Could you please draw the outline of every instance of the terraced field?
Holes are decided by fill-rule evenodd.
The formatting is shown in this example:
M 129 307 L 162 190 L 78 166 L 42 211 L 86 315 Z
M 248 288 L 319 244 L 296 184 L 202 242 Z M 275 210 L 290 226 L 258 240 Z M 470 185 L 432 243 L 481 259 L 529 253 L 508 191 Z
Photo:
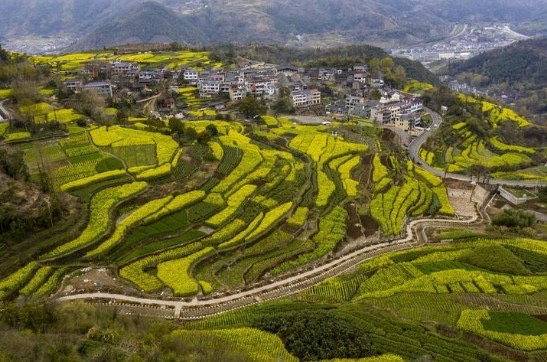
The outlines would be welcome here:
M 283 319 L 287 317 L 296 318 L 301 313 L 311 316 L 317 313 L 323 320 L 340 318 L 367 332 L 378 353 L 396 355 L 408 360 L 427 355 L 437 360 L 469 361 L 484 358 L 530 359 L 542 360 L 547 350 L 547 325 L 541 316 L 547 313 L 546 295 L 547 249 L 544 241 L 528 239 L 495 239 L 477 239 L 445 245 L 420 247 L 416 249 L 389 253 L 366 261 L 351 273 L 331 278 L 292 297 L 225 313 L 199 321 L 187 323 L 186 329 L 205 330 L 246 326 L 263 326 L 259 321 Z M 540 259 L 542 267 L 537 268 Z
M 511 123 L 518 128 L 530 127 L 531 123 L 508 108 L 504 108 L 484 100 L 479 100 L 470 96 L 460 95 L 460 100 L 471 107 L 477 107 L 483 115 L 483 119 L 478 124 L 463 117 L 459 118 L 457 122 L 442 126 L 437 132 L 438 136 L 452 134 L 450 144 L 440 149 L 430 149 L 422 148 L 419 155 L 428 165 L 449 173 L 468 173 L 477 167 L 489 170 L 492 177 L 502 179 L 545 180 L 544 171 L 537 162 L 543 152 L 541 148 L 526 147 L 518 144 L 509 144 L 498 131 L 500 125 Z M 487 133 L 480 136 L 477 132 L 477 127 Z
M 140 290 L 152 293 L 168 290 L 176 295 L 185 296 L 201 295 L 240 288 L 259 281 L 266 275 L 282 274 L 334 255 L 338 247 L 355 236 L 348 236 L 348 203 L 356 203 L 380 223 L 384 237 L 400 233 L 407 218 L 429 213 L 433 204 L 439 213 L 450 215 L 452 211 L 444 187 L 438 178 L 411 164 L 383 154 L 371 154 L 367 145 L 377 143 L 372 136 L 363 143 L 350 142 L 330 134 L 325 126 L 299 126 L 286 119 L 271 118 L 267 132 L 247 133 L 238 122 L 208 121 L 187 122 L 187 126 L 200 131 L 213 124 L 220 134 L 207 144 L 180 147 L 169 135 L 116 126 L 93 128 L 54 142 L 25 146 L 26 160 L 36 174 L 45 163 L 51 168 L 56 189 L 76 194 L 89 208 L 87 227 L 76 236 L 43 252 L 38 261 L 32 260 L 7 278 L 21 280 L 4 291 L 6 296 L 15 296 L 20 291 L 28 294 L 38 280 L 58 281 L 66 267 L 74 262 L 95 265 L 107 262 L 116 265 L 120 275 Z M 405 176 L 395 185 L 393 172 Z M 374 159 L 372 170 L 363 159 Z M 208 172 L 195 172 L 201 164 Z M 391 162 L 389 172 L 383 162 Z
M 53 244 L 34 259 L 27 260 L 0 280 L 0 298 L 7 300 L 20 296 L 36 300 L 53 292 L 75 266 L 114 266 L 114 272 L 138 293 L 200 299 L 265 283 L 271 278 L 286 278 L 286 274 L 303 270 L 337 255 L 341 247 L 352 241 L 350 211 L 354 210 L 377 221 L 385 244 L 402 232 L 406 221 L 424 215 L 453 215 L 442 180 L 406 159 L 382 149 L 374 134 L 359 144 L 331 135 L 326 126 L 303 126 L 284 119 L 269 119 L 270 126 L 255 133 L 237 123 L 197 121 L 190 125 L 198 130 L 214 123 L 220 134 L 206 143 L 180 146 L 167 135 L 122 127 L 97 128 L 57 141 L 23 147 L 27 162 L 42 162 L 46 156 L 60 189 L 70 192 L 88 206 L 86 227 Z M 367 333 L 377 352 L 392 358 L 414 358 L 429 354 L 442 359 L 473 360 L 485 352 L 465 339 L 447 339 L 437 324 L 429 331 L 425 326 L 435 320 L 447 330 L 474 334 L 505 345 L 507 349 L 540 356 L 547 347 L 542 321 L 532 316 L 547 313 L 544 302 L 547 250 L 543 241 L 527 239 L 490 239 L 486 238 L 391 253 L 372 258 L 347 275 L 333 277 L 300 293 L 322 278 L 302 286 L 285 285 L 284 290 L 297 294 L 292 299 L 234 311 L 199 322 L 189 323 L 186 328 L 199 329 L 221 340 L 236 335 L 252 340 L 271 340 L 272 355 L 287 356 L 275 338 L 251 328 L 224 335 L 214 330 L 237 327 L 264 328 L 265 318 L 282 318 L 305 305 L 306 313 L 325 313 Z M 278 291 L 270 290 L 263 296 L 270 300 Z M 223 309 L 211 303 L 207 313 Z M 189 309 L 187 319 L 201 310 Z M 388 319 L 385 310 L 396 316 Z

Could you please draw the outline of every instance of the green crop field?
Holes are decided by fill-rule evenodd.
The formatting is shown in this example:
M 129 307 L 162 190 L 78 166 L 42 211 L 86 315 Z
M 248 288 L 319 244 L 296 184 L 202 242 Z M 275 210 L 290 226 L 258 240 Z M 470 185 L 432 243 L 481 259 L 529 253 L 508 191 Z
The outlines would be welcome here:
M 436 360 L 470 361 L 483 359 L 498 360 L 521 358 L 542 359 L 547 349 L 547 325 L 541 316 L 547 314 L 545 274 L 528 267 L 525 271 L 511 267 L 514 262 L 526 263 L 522 256 L 532 253 L 547 263 L 547 248 L 544 241 L 527 239 L 486 239 L 482 238 L 447 245 L 427 246 L 409 251 L 392 252 L 366 261 L 349 274 L 327 279 L 322 283 L 292 297 L 226 313 L 187 324 L 187 329 L 205 331 L 221 328 L 228 330 L 243 327 L 256 327 L 275 333 L 283 339 L 288 350 L 300 357 L 301 349 L 291 344 L 292 340 L 303 340 L 308 332 L 303 330 L 297 335 L 288 335 L 294 326 L 287 325 L 282 329 L 272 327 L 286 318 L 295 324 L 302 323 L 309 327 L 315 317 L 327 324 L 337 320 L 347 323 L 345 331 L 355 327 L 366 333 L 376 352 L 383 355 L 396 355 L 408 361 L 426 355 Z M 500 266 L 477 262 L 487 252 L 492 253 L 498 264 L 505 264 L 505 271 L 500 272 Z M 316 339 L 324 334 L 333 340 L 337 338 L 315 327 Z
M 213 296 L 295 273 L 338 256 L 347 245 L 356 248 L 367 234 L 384 243 L 404 234 L 408 221 L 414 218 L 456 215 L 443 180 L 411 162 L 404 153 L 382 145 L 382 130 L 369 123 L 361 135 L 342 137 L 323 125 L 302 125 L 268 115 L 263 124 L 247 126 L 240 123 L 203 119 L 185 121 L 185 128 L 201 132 L 212 124 L 219 132 L 204 142 L 193 142 L 133 124 L 89 127 L 49 140 L 35 140 L 20 146 L 32 178 L 37 180 L 46 169 L 55 193 L 78 200 L 82 217 L 78 224 L 63 231 L 58 238 L 46 234 L 43 246 L 31 256 L 23 257 L 0 277 L 0 300 L 21 298 L 38 299 L 58 290 L 65 276 L 79 267 L 107 268 L 123 281 L 123 289 L 153 295 L 193 298 Z M 461 336 L 471 334 L 525 353 L 541 353 L 546 349 L 544 323 L 537 315 L 547 314 L 545 303 L 545 261 L 547 250 L 543 241 L 527 239 L 475 238 L 488 233 L 457 229 L 435 231 L 434 240 L 458 240 L 448 244 L 386 254 L 363 262 L 348 274 L 331 278 L 289 298 L 216 316 L 183 327 L 220 344 L 235 338 L 264 344 L 264 355 L 254 354 L 241 343 L 241 350 L 259 359 L 267 355 L 284 360 L 302 357 L 301 344 L 291 345 L 292 331 L 278 324 L 295 317 L 312 325 L 322 318 L 332 318 L 333 327 L 345 331 L 339 336 L 326 335 L 326 345 L 341 337 L 361 342 L 355 348 L 375 360 L 413 359 L 428 355 L 440 360 L 474 360 L 492 351 Z M 508 144 L 494 135 L 487 141 L 473 136 L 464 121 L 451 128 L 464 138 L 465 145 L 450 147 L 450 166 L 466 168 L 476 164 L 510 166 L 529 162 L 537 150 Z M 70 124 L 78 115 L 71 109 L 57 109 L 43 102 L 19 110 L 37 119 L 56 117 Z M 186 100 L 198 107 L 201 101 L 192 87 L 178 89 Z M 169 62 L 173 59 L 143 54 L 134 61 Z M 422 150 L 423 157 L 435 164 L 438 153 Z M 189 339 L 186 331 L 171 338 Z M 6 140 L 17 140 L 16 133 L 7 133 Z M 195 109 L 194 118 L 205 118 L 201 112 Z M 337 123 L 332 127 L 362 127 Z M 516 116 L 499 112 L 517 122 Z M 328 359 L 328 353 L 316 358 Z
M 432 147 L 433 143 L 425 144 L 419 152 L 420 156 L 427 164 L 440 170 L 452 173 L 471 173 L 478 169 L 484 169 L 491 177 L 501 179 L 546 180 L 543 163 L 536 161 L 541 158 L 536 155 L 542 153 L 542 147 L 532 147 L 519 144 L 521 140 L 505 133 L 501 129 L 508 127 L 516 127 L 521 133 L 522 129 L 530 128 L 532 124 L 509 108 L 504 108 L 487 101 L 459 94 L 459 99 L 461 103 L 482 113 L 481 119 L 471 119 L 459 116 L 451 116 L 445 119 L 440 128 L 434 131 L 434 139 L 443 140 L 451 139 L 448 144 L 439 149 L 438 145 Z
M 338 246 L 354 236 L 348 234 L 348 203 L 357 203 L 378 222 L 384 237 L 400 234 L 408 217 L 424 215 L 435 202 L 439 214 L 449 215 L 453 213 L 441 180 L 411 163 L 381 151 L 372 153 L 367 146 L 378 142 L 367 138 L 364 142 L 354 142 L 327 133 L 324 126 L 296 125 L 286 119 L 267 118 L 269 136 L 256 141 L 254 133 L 247 132 L 236 122 L 193 120 L 186 125 L 201 133 L 208 125 L 214 125 L 220 133 L 203 146 L 180 145 L 168 135 L 121 126 L 96 127 L 53 141 L 24 147 L 25 159 L 33 173 L 38 173 L 47 161 L 57 190 L 70 192 L 81 198 L 90 212 L 86 227 L 70 239 L 41 254 L 38 259 L 45 264 L 50 260 L 93 262 L 107 260 L 121 268 L 121 275 L 140 288 L 154 293 L 168 287 L 180 295 L 199 295 L 214 292 L 257 281 L 265 274 L 281 274 L 333 256 Z M 193 173 L 194 159 L 204 160 L 210 174 Z M 369 181 L 359 175 L 364 171 L 372 176 L 372 189 L 368 188 Z M 363 157 L 372 158 L 372 166 L 362 166 Z M 55 272 L 49 271 L 35 280 L 44 280 Z M 286 138 L 285 146 L 279 146 L 277 139 Z M 35 289 L 21 285 L 26 294 Z M 185 173 L 184 179 L 172 174 Z M 16 295 L 17 289 L 10 290 L 10 295 Z M 391 182 L 398 178 L 398 186 Z

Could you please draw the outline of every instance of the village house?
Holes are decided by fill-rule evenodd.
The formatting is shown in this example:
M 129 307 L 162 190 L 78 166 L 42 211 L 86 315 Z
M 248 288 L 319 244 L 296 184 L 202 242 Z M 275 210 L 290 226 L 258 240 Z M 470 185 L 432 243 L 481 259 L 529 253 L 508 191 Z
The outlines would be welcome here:
M 189 84 L 194 85 L 196 85 L 198 80 L 199 72 L 197 69 L 184 69 L 183 72 L 183 78 L 184 80 L 189 82 Z
M 89 89 L 93 90 L 99 95 L 103 97 L 112 97 L 113 95 L 113 90 L 112 86 L 110 82 L 92 82 L 84 85 L 84 89 Z
M 139 83 L 159 83 L 163 78 L 163 73 L 160 71 L 141 71 L 138 77 Z
M 87 78 L 98 79 L 110 79 L 111 75 L 111 65 L 109 62 L 101 61 L 93 61 L 86 64 L 80 69 L 79 75 Z
M 321 104 L 321 93 L 319 90 L 315 89 L 308 90 L 307 88 L 303 90 L 296 90 L 291 92 L 291 96 L 295 107 L 299 107 L 316 105 Z
M 83 84 L 82 80 L 78 79 L 68 79 L 63 82 L 64 87 L 68 90 L 72 92 L 76 93 L 82 88 Z
M 229 96 L 231 101 L 238 101 L 246 97 L 247 95 L 246 89 L 241 85 L 240 85 L 235 84 L 230 86 L 229 91 Z
M 140 70 L 140 66 L 138 63 L 124 62 L 117 60 L 113 62 L 112 62 L 110 67 L 112 76 L 113 75 L 119 75 L 127 77 L 136 77 L 138 74 Z

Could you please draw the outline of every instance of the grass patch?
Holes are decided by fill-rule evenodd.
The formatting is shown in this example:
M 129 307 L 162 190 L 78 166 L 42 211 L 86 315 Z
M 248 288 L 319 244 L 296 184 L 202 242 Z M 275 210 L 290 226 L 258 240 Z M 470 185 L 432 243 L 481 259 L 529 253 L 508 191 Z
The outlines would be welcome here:
M 528 275 L 531 273 L 526 268 L 520 259 L 504 247 L 496 245 L 486 246 L 473 250 L 459 259 L 459 261 L 476 266 L 480 268 L 496 272 L 517 275 Z
M 98 173 L 107 172 L 107 171 L 123 169 L 125 168 L 123 162 L 120 160 L 116 158 L 110 157 L 103 159 L 97 164 L 96 169 Z
M 547 272 L 547 256 L 528 250 L 513 246 L 506 246 L 510 251 L 522 260 L 527 269 L 534 273 L 543 273 Z
M 485 329 L 505 333 L 528 335 L 540 335 L 547 332 L 547 323 L 537 318 L 535 318 L 527 314 L 514 312 L 489 312 L 490 319 L 482 319 L 482 324 Z

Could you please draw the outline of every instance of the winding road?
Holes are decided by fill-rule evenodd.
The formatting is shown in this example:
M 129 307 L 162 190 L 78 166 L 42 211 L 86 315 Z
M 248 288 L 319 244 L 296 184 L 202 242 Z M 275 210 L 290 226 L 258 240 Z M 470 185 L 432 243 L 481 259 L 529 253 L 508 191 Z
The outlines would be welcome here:
M 11 118 L 11 114 L 4 106 L 4 105 L 7 100 L 8 99 L 5 99 L 0 101 L 0 123 L 9 121 Z
M 413 248 L 423 245 L 428 240 L 423 231 L 427 228 L 449 227 L 460 224 L 471 224 L 482 220 L 483 216 L 476 212 L 473 217 L 466 219 L 422 219 L 414 220 L 406 225 L 404 237 L 386 242 L 370 245 L 332 259 L 321 265 L 309 267 L 308 269 L 280 280 L 271 280 L 269 284 L 257 286 L 228 295 L 205 299 L 199 299 L 195 298 L 191 300 L 150 298 L 102 292 L 74 294 L 58 297 L 57 301 L 90 300 L 107 305 L 157 309 L 161 309 L 163 317 L 187 320 L 198 319 L 214 315 L 265 301 L 288 296 L 299 292 L 318 284 L 326 279 L 343 273 L 356 267 L 366 260 L 388 252 Z M 432 115 L 433 121 L 430 129 L 425 131 L 410 144 L 408 148 L 411 159 L 415 162 L 420 162 L 422 167 L 441 177 L 451 178 L 466 181 L 472 181 L 469 176 L 442 172 L 427 165 L 419 156 L 419 150 L 421 146 L 431 134 L 432 130 L 437 128 L 442 120 L 440 115 L 429 109 L 425 109 Z M 546 184 L 542 183 L 519 181 L 495 180 L 490 182 L 506 185 L 534 186 Z
M 101 292 L 76 294 L 59 297 L 57 301 L 67 301 L 84 299 L 99 300 L 109 300 L 108 304 L 124 302 L 155 308 L 159 306 L 172 308 L 173 313 L 171 317 L 178 319 L 199 319 L 265 301 L 287 296 L 300 292 L 329 278 L 343 273 L 359 265 L 364 261 L 388 252 L 413 248 L 422 245 L 418 231 L 418 227 L 446 227 L 461 224 L 468 224 L 476 222 L 479 218 L 478 214 L 469 219 L 460 220 L 424 219 L 414 220 L 407 224 L 405 237 L 387 242 L 367 246 L 336 258 L 325 263 L 284 279 L 226 296 L 209 299 L 194 299 L 190 301 L 180 300 L 171 300 L 130 296 L 119 294 Z

